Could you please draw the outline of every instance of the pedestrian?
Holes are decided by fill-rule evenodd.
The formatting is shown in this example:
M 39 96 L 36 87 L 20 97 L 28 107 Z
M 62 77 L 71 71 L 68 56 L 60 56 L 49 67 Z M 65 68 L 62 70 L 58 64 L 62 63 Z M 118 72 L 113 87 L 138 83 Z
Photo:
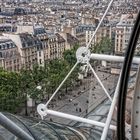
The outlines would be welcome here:
M 72 102 L 72 99 L 69 99 L 69 102 Z

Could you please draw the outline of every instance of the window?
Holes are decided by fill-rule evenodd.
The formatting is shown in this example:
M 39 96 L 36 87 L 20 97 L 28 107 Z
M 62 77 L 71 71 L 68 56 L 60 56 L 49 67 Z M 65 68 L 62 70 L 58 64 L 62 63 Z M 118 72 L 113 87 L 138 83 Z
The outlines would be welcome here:
M 14 60 L 14 63 L 16 63 L 16 60 Z
M 16 65 L 15 67 L 14 65 L 14 71 L 18 70 L 17 69 Z
M 6 52 L 6 57 L 9 57 L 9 52 Z
M 10 45 L 8 44 L 7 44 L 7 48 L 8 50 Z
M 42 64 L 42 59 L 39 59 L 39 63 Z
M 13 64 L 12 63 L 12 61 L 9 61 L 9 65 Z
M 39 51 L 39 55 L 41 58 L 41 51 Z
M 3 45 L 2 49 L 5 49 L 5 45 Z

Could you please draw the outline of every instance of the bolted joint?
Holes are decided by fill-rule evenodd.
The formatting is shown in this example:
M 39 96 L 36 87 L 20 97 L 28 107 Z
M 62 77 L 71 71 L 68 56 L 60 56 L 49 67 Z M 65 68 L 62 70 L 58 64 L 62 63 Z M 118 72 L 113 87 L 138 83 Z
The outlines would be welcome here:
M 45 104 L 39 104 L 37 107 L 37 111 L 40 116 L 41 116 L 42 120 L 44 119 L 44 118 L 47 114 L 47 108 Z
M 76 53 L 76 57 L 78 62 L 83 64 L 87 64 L 89 62 L 90 58 L 90 50 L 88 48 L 84 47 L 81 47 L 77 49 Z

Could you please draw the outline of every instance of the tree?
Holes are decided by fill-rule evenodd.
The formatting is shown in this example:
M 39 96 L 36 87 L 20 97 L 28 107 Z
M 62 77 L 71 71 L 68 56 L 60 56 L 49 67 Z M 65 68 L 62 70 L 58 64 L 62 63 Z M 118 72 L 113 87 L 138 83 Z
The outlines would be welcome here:
M 46 77 L 45 73 L 44 72 L 44 68 L 42 67 L 37 66 L 39 65 L 35 65 L 32 70 L 28 70 L 22 69 L 20 72 L 20 90 L 21 92 L 24 96 L 24 103 L 25 111 L 25 115 L 28 115 L 27 108 L 27 98 L 28 100 L 27 96 L 28 96 L 34 100 L 36 102 L 37 100 L 41 100 L 44 96 L 43 97 L 44 92 L 42 87 L 44 87 L 42 82 Z M 41 89 L 39 89 L 36 87 L 41 86 Z
M 46 66 L 44 67 L 39 66 L 35 64 L 32 70 L 27 70 L 23 69 L 19 72 L 21 73 L 10 72 L 0 69 L 0 106 L 2 110 L 13 112 L 16 112 L 19 106 L 24 103 L 25 107 L 25 115 L 27 115 L 27 95 L 36 100 L 38 100 L 43 99 L 47 94 L 49 98 L 49 94 L 54 92 L 54 91 L 59 85 L 65 77 L 76 62 L 76 58 L 75 54 L 77 49 L 79 46 L 77 45 L 75 46 L 74 46 L 72 50 L 68 50 L 64 52 L 64 59 L 60 59 L 52 60 L 44 65 Z M 75 82 L 77 79 L 78 71 L 79 67 L 77 67 L 70 76 L 62 87 L 64 89 L 65 87 L 65 91 L 67 94 L 67 88 L 71 86 L 71 84 Z M 37 89 L 37 86 L 41 86 L 40 90 Z
M 48 80 L 49 82 L 48 89 L 49 87 L 48 92 L 49 90 L 52 94 L 57 87 L 58 87 L 61 82 L 65 77 L 67 73 L 67 70 L 70 68 L 68 68 L 69 66 L 65 60 L 61 59 L 57 60 L 59 59 L 54 59 L 56 60 L 51 60 L 49 64 L 48 65 L 49 70 L 48 71 L 49 75 Z
M 67 71 L 71 71 L 70 70 L 77 61 L 76 56 L 76 52 L 79 47 L 79 45 L 75 45 L 71 50 L 67 50 L 63 53 L 63 57 L 64 59 L 67 63 L 68 67 Z M 68 83 L 68 87 L 69 86 L 73 83 L 75 83 L 78 79 L 78 73 L 80 66 L 78 65 L 72 73 L 69 78 L 69 80 L 66 84 Z
M 105 38 L 102 38 L 100 42 L 95 44 L 91 49 L 91 52 L 94 53 L 98 53 L 109 54 L 113 53 L 114 48 L 112 42 L 110 38 L 107 37 L 103 37 Z
M 18 108 L 20 105 L 22 101 L 22 95 L 20 91 L 19 84 L 20 86 L 20 77 L 18 73 L 13 72 L 9 72 L 1 69 L 0 72 L 0 106 L 1 110 L 10 112 L 15 113 L 16 113 Z
M 76 52 L 79 47 L 79 45 L 75 45 L 71 50 L 68 50 L 64 51 L 63 56 L 64 60 L 68 62 L 67 63 L 71 66 L 73 66 L 76 62 L 77 61 L 76 56 Z

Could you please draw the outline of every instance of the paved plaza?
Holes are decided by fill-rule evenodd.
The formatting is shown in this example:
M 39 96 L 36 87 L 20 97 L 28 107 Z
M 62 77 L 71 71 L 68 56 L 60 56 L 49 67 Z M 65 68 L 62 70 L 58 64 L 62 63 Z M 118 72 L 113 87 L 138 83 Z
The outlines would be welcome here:
M 54 97 L 55 101 L 50 103 L 50 109 L 66 113 L 84 117 L 86 114 L 90 112 L 104 101 L 107 97 L 105 93 L 101 87 L 98 82 L 92 74 L 92 76 L 85 78 L 82 85 L 72 90 L 74 91 L 68 91 L 68 92 L 63 98 L 63 95 L 59 101 L 57 97 Z M 96 70 L 97 74 L 103 83 L 108 92 L 111 93 L 115 89 L 118 77 L 118 75 L 113 75 L 109 73 Z M 74 121 L 68 120 L 63 118 L 59 118 L 54 116 L 48 115 L 46 118 L 46 120 L 48 120 L 64 124 L 74 124 Z

